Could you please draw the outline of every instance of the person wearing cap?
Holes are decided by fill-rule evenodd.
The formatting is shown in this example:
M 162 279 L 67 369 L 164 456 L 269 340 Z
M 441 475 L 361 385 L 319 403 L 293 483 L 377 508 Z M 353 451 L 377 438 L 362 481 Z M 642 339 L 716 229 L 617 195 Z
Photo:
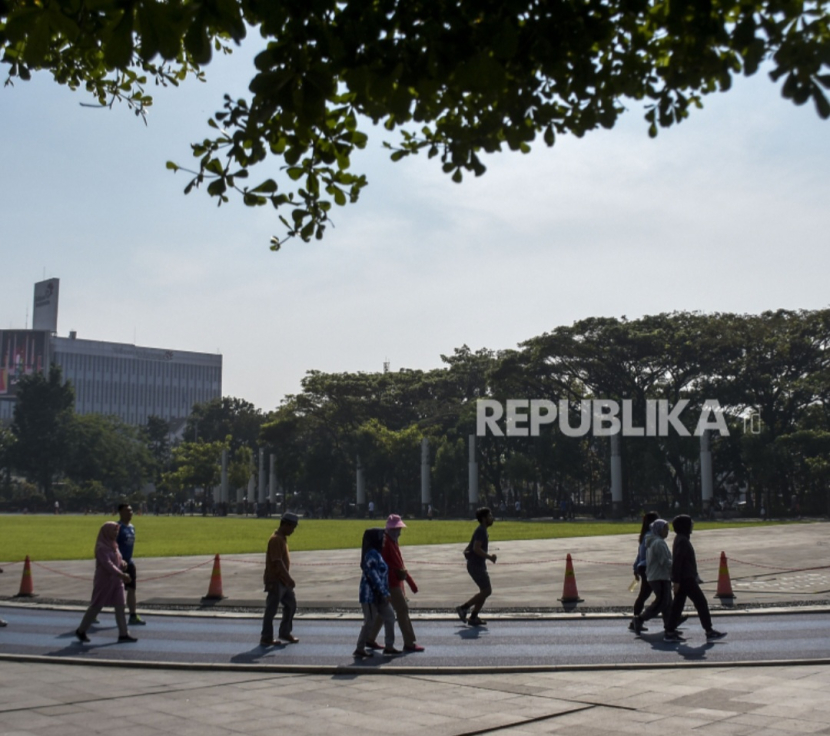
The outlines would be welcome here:
M 300 640 L 292 634 L 294 616 L 296 611 L 295 582 L 290 573 L 290 558 L 287 538 L 295 531 L 299 521 L 298 516 L 290 511 L 282 515 L 279 527 L 270 537 L 267 548 L 264 578 L 264 588 L 267 594 L 260 641 L 260 646 L 280 646 L 283 642 L 296 643 Z M 280 604 L 284 608 L 279 629 L 279 639 L 274 639 L 273 620 Z
M 404 588 L 404 580 L 414 594 L 418 592 L 417 586 L 405 567 L 398 541 L 402 530 L 406 525 L 398 514 L 391 514 L 386 521 L 382 552 L 382 556 L 388 567 L 388 584 L 390 596 L 390 602 L 395 613 L 404 642 L 403 651 L 416 652 L 424 651 L 424 647 L 417 644 L 414 631 L 409 614 L 409 610 Z M 367 646 L 374 649 L 381 649 L 377 641 L 377 637 L 384 623 L 382 617 L 377 617 L 372 627 Z

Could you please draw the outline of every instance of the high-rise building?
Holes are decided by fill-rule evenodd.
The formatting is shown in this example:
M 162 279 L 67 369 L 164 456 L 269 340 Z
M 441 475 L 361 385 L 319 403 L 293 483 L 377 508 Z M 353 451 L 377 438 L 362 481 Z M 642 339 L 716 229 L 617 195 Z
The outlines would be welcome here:
M 187 418 L 194 404 L 221 397 L 222 355 L 145 347 L 128 344 L 79 339 L 73 331 L 66 337 L 57 337 L 57 306 L 59 279 L 52 279 L 35 285 L 34 330 L 0 330 L 0 422 L 7 423 L 12 419 L 17 384 L 22 376 L 47 370 L 52 363 L 61 367 L 64 378 L 74 385 L 76 400 L 75 409 L 78 414 L 95 413 L 114 416 L 131 425 L 143 425 L 152 414 L 168 421 Z

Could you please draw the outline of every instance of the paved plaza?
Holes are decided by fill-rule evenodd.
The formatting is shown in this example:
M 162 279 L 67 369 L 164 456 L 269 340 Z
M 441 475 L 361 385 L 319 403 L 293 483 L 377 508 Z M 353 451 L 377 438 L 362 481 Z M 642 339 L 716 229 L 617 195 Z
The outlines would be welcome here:
M 737 604 L 768 605 L 830 601 L 830 523 L 813 523 L 696 531 L 693 535 L 704 592 L 711 597 L 716 592 L 720 553 L 725 551 Z M 561 610 L 566 554 L 572 556 L 581 609 L 628 608 L 635 596 L 627 590 L 632 580 L 631 566 L 636 552 L 636 535 L 499 542 L 495 525 L 491 531 L 491 548 L 498 556 L 498 564 L 489 567 L 494 590 L 486 608 L 506 610 L 534 609 Z M 292 552 L 292 569 L 297 580 L 297 596 L 301 611 L 358 610 L 359 549 L 304 552 Z M 413 611 L 450 611 L 475 591 L 466 571 L 461 545 L 407 546 L 404 532 L 402 548 L 406 564 L 419 586 L 419 593 L 409 597 Z M 213 556 L 142 559 L 140 555 L 141 518 L 134 519 L 140 539 L 136 549 L 139 574 L 138 605 L 164 606 L 169 605 L 197 606 L 208 591 L 213 563 Z M 91 592 L 94 561 L 88 560 L 52 562 L 32 561 L 32 577 L 37 600 L 57 600 L 86 606 Z M 224 599 L 212 608 L 263 607 L 262 583 L 265 539 L 262 554 L 230 555 L 220 557 Z M 10 600 L 19 590 L 22 563 L 0 563 L 7 573 L 0 576 L 0 600 Z M 302 523 L 295 535 L 302 535 Z
M 0 668 L 0 733 L 4 736 L 82 736 L 111 733 L 121 736 L 239 736 L 272 736 L 277 732 L 300 736 L 381 736 L 391 734 L 467 735 L 488 733 L 506 736 L 558 733 L 583 736 L 647 735 L 774 736 L 830 733 L 830 666 L 805 665 L 792 667 L 635 669 L 524 674 L 450 675 L 445 674 L 340 676 L 177 671 L 3 662 Z
M 0 736 L 74 736 L 117 731 L 118 736 L 274 734 L 347 736 L 398 733 L 440 735 L 577 733 L 581 736 L 696 734 L 710 736 L 830 734 L 830 662 L 731 667 L 682 664 L 673 667 L 615 666 L 523 673 L 500 670 L 485 674 L 448 675 L 439 669 L 416 674 L 304 674 L 53 664 L 0 660 Z M 783 607 L 798 602 L 820 605 L 830 598 L 827 523 L 700 532 L 693 535 L 708 598 L 713 595 L 720 551 L 727 552 L 737 603 Z M 499 562 L 492 571 L 495 592 L 490 606 L 509 615 L 546 615 L 560 610 L 565 554 L 572 554 L 580 595 L 586 608 L 622 608 L 632 604 L 630 564 L 635 544 L 630 537 L 496 543 Z M 355 608 L 357 551 L 297 553 L 291 557 L 302 611 L 341 609 L 340 616 Z M 441 618 L 470 587 L 457 544 L 434 547 L 404 547 L 404 555 L 422 591 L 411 602 L 425 616 Z M 139 606 L 145 605 L 151 627 L 155 606 L 179 603 L 197 606 L 208 587 L 212 560 L 172 558 L 140 560 Z M 91 590 L 92 562 L 86 560 L 32 566 L 37 599 L 84 604 Z M 207 610 L 213 615 L 238 605 L 261 606 L 262 554 L 222 558 L 225 601 Z M 0 599 L 6 603 L 17 590 L 21 566 L 4 564 L 8 574 L 0 576 Z

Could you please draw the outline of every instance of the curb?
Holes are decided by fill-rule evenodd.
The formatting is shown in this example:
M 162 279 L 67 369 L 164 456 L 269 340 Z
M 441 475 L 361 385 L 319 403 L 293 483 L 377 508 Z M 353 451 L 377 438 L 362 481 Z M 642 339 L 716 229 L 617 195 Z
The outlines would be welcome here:
M 246 672 L 262 674 L 302 674 L 336 676 L 341 675 L 372 675 L 397 676 L 524 674 L 588 671 L 640 671 L 690 669 L 728 669 L 741 668 L 815 666 L 830 665 L 830 659 L 824 658 L 817 659 L 713 662 L 631 663 L 556 665 L 479 666 L 415 667 L 404 666 L 389 668 L 367 665 L 278 665 L 264 664 L 258 665 L 223 663 L 185 663 L 138 660 L 131 661 L 96 659 L 92 661 L 73 657 L 54 658 L 40 655 L 0 654 L 0 661 L 6 661 L 56 665 L 74 665 L 138 669 L 153 669 L 179 671 Z
M 489 609 L 487 613 L 488 619 L 505 621 L 596 620 L 631 619 L 630 611 L 583 612 L 578 611 L 566 612 L 558 610 L 515 611 Z M 247 619 L 260 619 L 263 614 L 262 610 L 243 611 L 201 610 L 147 609 L 139 607 L 137 611 L 140 615 L 150 617 L 177 617 Z M 746 609 L 711 609 L 713 616 L 720 617 L 822 613 L 830 613 L 830 605 L 804 605 L 800 606 L 775 606 Z M 51 610 L 58 611 L 84 612 L 89 604 L 59 603 L 39 603 L 0 600 L 0 608 Z M 356 611 L 329 611 L 314 610 L 305 612 L 297 611 L 295 620 L 346 620 L 363 621 L 363 613 Z M 441 621 L 458 619 L 456 613 L 450 610 L 414 611 L 410 608 L 410 619 L 420 621 Z M 692 618 L 698 617 L 696 611 L 686 611 L 685 614 Z

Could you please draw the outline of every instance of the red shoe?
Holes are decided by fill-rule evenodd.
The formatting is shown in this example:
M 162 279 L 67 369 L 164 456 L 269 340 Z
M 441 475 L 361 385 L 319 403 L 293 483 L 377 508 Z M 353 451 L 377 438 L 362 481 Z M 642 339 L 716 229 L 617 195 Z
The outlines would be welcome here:
M 415 644 L 410 645 L 405 645 L 403 648 L 404 651 L 409 652 L 421 652 L 425 651 L 425 647 Z

